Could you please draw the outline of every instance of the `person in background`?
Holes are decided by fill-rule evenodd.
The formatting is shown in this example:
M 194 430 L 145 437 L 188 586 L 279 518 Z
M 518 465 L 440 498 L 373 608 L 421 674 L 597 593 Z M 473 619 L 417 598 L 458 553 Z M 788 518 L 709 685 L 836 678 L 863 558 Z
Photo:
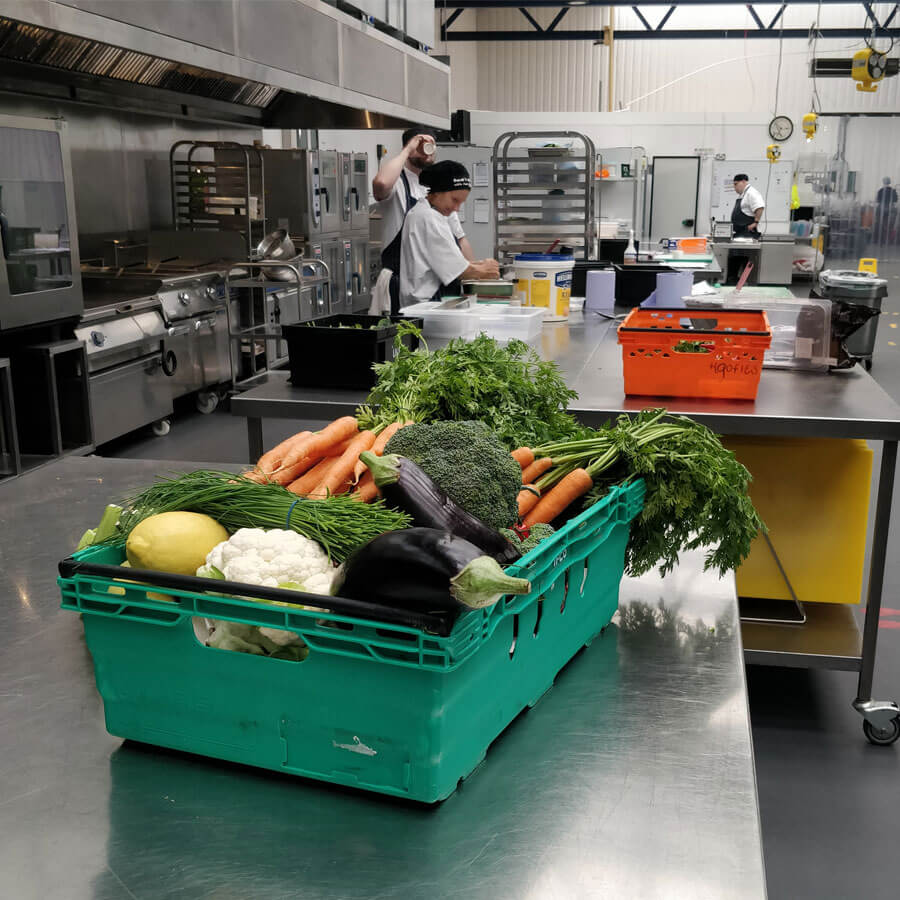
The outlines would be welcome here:
M 898 201 L 897 191 L 892 187 L 891 178 L 886 176 L 882 181 L 882 186 L 876 193 L 874 227 L 875 240 L 878 244 L 889 244 L 894 223 Z
M 467 169 L 457 161 L 447 160 L 428 167 L 421 173 L 420 182 L 429 193 L 419 200 L 405 218 L 402 231 L 400 282 L 400 307 L 440 299 L 441 295 L 462 293 L 460 281 L 464 278 L 483 279 L 499 279 L 499 264 L 493 259 L 471 261 L 465 257 L 455 238 L 451 222 L 452 216 L 467 198 L 471 188 L 471 181 Z
M 380 167 L 372 182 L 373 195 L 378 203 L 382 218 L 382 252 L 381 261 L 383 269 L 391 272 L 389 286 L 391 301 L 391 313 L 395 315 L 399 308 L 402 229 L 406 215 L 427 192 L 420 182 L 420 174 L 435 162 L 436 156 L 432 149 L 436 139 L 421 128 L 409 128 L 402 134 L 403 150 Z M 468 260 L 474 259 L 474 254 L 460 222 L 458 213 L 454 212 L 450 219 L 450 227 L 462 254 Z
M 742 173 L 734 175 L 734 187 L 738 196 L 731 217 L 734 237 L 748 237 L 759 238 L 759 224 L 765 208 L 765 202 L 760 192 L 749 183 L 749 178 L 747 174 Z

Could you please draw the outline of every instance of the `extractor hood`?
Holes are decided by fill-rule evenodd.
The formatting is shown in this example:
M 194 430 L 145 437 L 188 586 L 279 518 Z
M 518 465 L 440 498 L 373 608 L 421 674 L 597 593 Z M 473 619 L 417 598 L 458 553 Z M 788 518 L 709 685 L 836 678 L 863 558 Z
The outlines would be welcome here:
M 188 3 L 170 2 L 137 3 L 121 0 L 0 0 L 0 91 L 151 113 L 272 128 L 392 128 L 416 122 L 445 128 L 449 120 L 449 67 L 318 0 L 194 0 Z

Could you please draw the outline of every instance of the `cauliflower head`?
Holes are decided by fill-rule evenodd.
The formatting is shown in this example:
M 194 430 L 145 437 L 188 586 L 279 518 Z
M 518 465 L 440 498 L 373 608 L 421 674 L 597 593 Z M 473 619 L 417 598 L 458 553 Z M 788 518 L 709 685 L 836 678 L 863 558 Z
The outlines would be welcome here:
M 243 528 L 211 550 L 206 558 L 206 565 L 197 570 L 200 577 L 217 577 L 217 571 L 227 580 L 270 587 L 288 586 L 305 592 L 330 595 L 332 582 L 336 571 L 324 550 L 318 543 L 293 531 L 276 529 Z

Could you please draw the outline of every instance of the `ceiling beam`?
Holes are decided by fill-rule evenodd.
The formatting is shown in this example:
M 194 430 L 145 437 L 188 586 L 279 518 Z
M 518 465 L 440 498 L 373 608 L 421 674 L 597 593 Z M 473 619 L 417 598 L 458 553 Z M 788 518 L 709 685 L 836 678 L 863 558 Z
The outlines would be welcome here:
M 535 19 L 525 8 L 520 6 L 519 11 L 523 16 L 533 27 L 537 32 L 542 32 L 543 30 L 539 23 Z
M 732 28 L 728 29 L 709 29 L 615 30 L 615 40 L 740 39 L 778 38 L 807 40 L 810 34 L 809 29 L 785 28 L 761 29 Z M 442 41 L 474 42 L 489 41 L 540 41 L 553 40 L 590 41 L 603 42 L 606 30 L 572 30 L 536 31 L 532 30 L 460 31 L 442 29 Z M 871 29 L 857 28 L 819 28 L 816 33 L 820 38 L 863 39 L 871 36 Z M 878 30 L 876 38 L 893 38 L 900 41 L 900 27 Z
M 491 8 L 517 8 L 523 6 L 523 0 L 434 0 L 435 9 L 462 8 L 486 9 Z M 581 6 L 618 7 L 629 7 L 634 5 L 634 0 L 587 0 L 576 4 Z M 565 0 L 529 0 L 525 5 L 532 7 L 567 7 L 571 4 Z M 816 6 L 820 2 L 824 5 L 847 5 L 847 0 L 790 0 L 790 5 L 805 5 Z M 640 0 L 639 6 L 672 6 L 672 0 Z M 679 0 L 674 5 L 679 6 L 706 5 L 711 0 Z M 747 7 L 747 3 L 736 0 L 715 0 L 720 5 Z
M 547 27 L 546 31 L 550 32 L 554 31 L 561 20 L 565 17 L 568 12 L 570 7 L 566 6 L 561 9 Z

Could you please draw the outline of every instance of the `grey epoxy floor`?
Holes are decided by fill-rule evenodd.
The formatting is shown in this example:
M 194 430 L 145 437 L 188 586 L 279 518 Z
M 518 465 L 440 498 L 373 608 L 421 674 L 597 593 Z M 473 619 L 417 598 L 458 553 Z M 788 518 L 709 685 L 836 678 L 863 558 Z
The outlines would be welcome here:
M 751 714 L 769 895 L 772 900 L 847 900 L 866 897 L 870 900 L 895 900 L 900 894 L 900 878 L 893 868 L 900 836 L 900 743 L 889 748 L 872 747 L 863 737 L 860 718 L 849 705 L 855 695 L 856 675 L 847 673 L 752 667 L 748 669 Z M 144 432 L 101 448 L 104 456 L 238 463 L 247 461 L 246 425 L 221 408 L 209 417 L 187 410 L 177 415 L 170 435 L 158 439 Z M 900 478 L 894 502 L 874 693 L 879 699 L 900 699 Z M 880 257 L 879 272 L 891 280 L 880 323 L 872 375 L 900 403 L 900 250 L 872 252 Z M 269 421 L 263 426 L 267 447 L 300 428 L 301 422 Z M 796 285 L 795 293 L 805 296 L 809 285 Z

